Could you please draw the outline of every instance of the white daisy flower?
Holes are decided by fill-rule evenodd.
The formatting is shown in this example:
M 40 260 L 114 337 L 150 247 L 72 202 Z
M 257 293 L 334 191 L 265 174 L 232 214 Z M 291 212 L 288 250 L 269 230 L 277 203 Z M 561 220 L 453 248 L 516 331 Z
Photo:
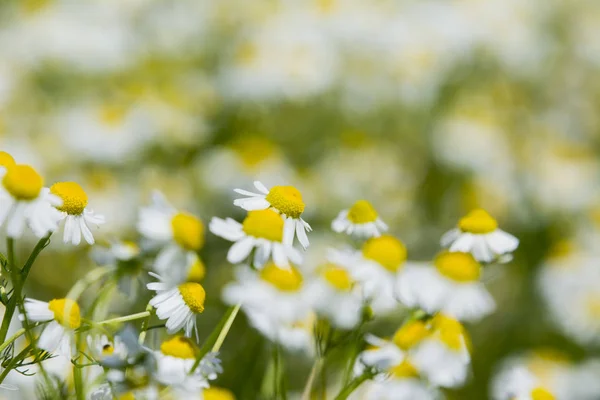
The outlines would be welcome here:
M 350 395 L 348 400 L 437 400 L 441 398 L 435 389 L 430 387 L 420 379 L 410 376 L 411 370 L 407 367 L 402 367 L 398 366 L 397 371 L 399 376 L 393 375 L 384 380 L 377 380 L 367 383 L 361 395 L 357 393 L 357 396 Z
M 349 235 L 354 235 L 360 238 L 367 238 L 379 236 L 388 230 L 388 226 L 379 218 L 378 214 L 372 205 L 367 200 L 359 200 L 349 209 L 341 211 L 331 225 L 332 230 L 339 233 L 344 232 Z
M 169 386 L 174 390 L 181 393 L 197 394 L 201 389 L 209 387 L 208 379 L 200 373 L 200 368 L 196 369 L 193 374 L 189 374 L 196 360 L 196 350 L 190 339 L 182 336 L 176 336 L 160 344 L 160 351 L 155 352 L 157 363 L 157 369 L 155 373 L 155 378 L 159 383 Z
M 79 305 L 75 301 L 68 299 L 55 299 L 48 302 L 44 302 L 28 298 L 25 301 L 25 310 L 28 321 L 33 322 L 46 322 L 50 321 L 44 328 L 37 342 L 37 347 L 48 352 L 64 356 L 70 359 L 74 342 L 74 330 L 80 327 L 81 323 L 81 317 Z M 21 314 L 19 318 L 22 322 L 25 318 Z
M 328 262 L 316 269 L 317 276 L 308 285 L 309 298 L 315 310 L 320 314 L 324 315 L 328 319 L 337 327 L 344 329 L 352 329 L 360 322 L 363 305 L 363 299 L 361 295 L 360 290 L 353 280 L 347 267 L 335 262 L 337 253 L 332 250 L 328 256 Z
M 345 265 L 351 265 L 351 275 L 360 284 L 364 297 L 369 301 L 371 307 L 375 313 L 383 313 L 388 312 L 397 307 L 398 303 L 395 296 L 394 287 L 399 275 L 403 273 L 403 267 L 407 257 L 407 252 L 403 243 L 391 235 L 384 235 L 371 238 L 364 243 L 361 251 L 352 255 L 348 253 Z
M 493 385 L 493 400 L 554 400 L 556 397 L 550 390 L 542 386 L 541 382 L 524 366 L 521 366 L 505 371 L 496 378 Z
M 407 266 L 398 279 L 397 290 L 397 297 L 406 306 L 412 308 L 419 308 L 430 314 L 440 311 L 457 319 L 472 321 L 477 320 L 493 312 L 495 308 L 495 302 L 480 279 L 481 267 L 471 254 L 458 252 L 452 253 L 445 251 L 438 255 L 431 266 Z
M 209 228 L 212 233 L 234 243 L 227 253 L 227 260 L 233 264 L 238 264 L 245 260 L 256 247 L 252 264 L 258 268 L 262 268 L 271 258 L 276 265 L 282 267 L 289 267 L 290 261 L 295 264 L 301 263 L 302 259 L 301 255 L 286 238 L 286 234 L 290 234 L 284 228 L 284 219 L 272 209 L 249 211 L 245 219 L 241 224 L 229 217 L 225 220 L 215 217 L 211 220 Z
M 178 211 L 169 204 L 160 192 L 154 192 L 152 196 L 152 204 L 141 209 L 139 213 L 138 231 L 154 244 L 162 247 L 154 263 L 154 270 L 164 276 L 171 274 L 174 268 L 182 268 L 188 264 L 190 253 L 197 253 L 204 244 L 204 225 L 198 218 L 188 213 Z
M 115 357 L 122 360 L 126 359 L 128 352 L 126 344 L 121 339 L 119 336 L 115 336 L 111 342 L 106 335 L 91 335 L 87 337 L 88 347 L 93 357 L 97 360 L 102 361 L 108 358 Z
M 249 197 L 234 200 L 234 205 L 238 206 L 248 211 L 271 209 L 275 210 L 285 218 L 285 233 L 283 236 L 292 244 L 295 235 L 305 250 L 309 245 L 309 241 L 306 232 L 312 231 L 310 225 L 301 218 L 305 208 L 301 193 L 294 186 L 275 186 L 268 190 L 260 181 L 255 181 L 254 186 L 261 193 L 256 193 L 237 188 L 233 191 Z
M 12 238 L 18 238 L 22 236 L 26 225 L 30 227 L 35 235 L 40 238 L 56 230 L 61 217 L 59 212 L 52 206 L 59 206 L 63 203 L 60 198 L 50 193 L 48 188 L 43 187 L 43 178 L 31 166 L 14 164 L 11 157 L 5 153 L 0 158 L 0 177 L 1 181 L 0 188 L 0 226 L 6 224 L 7 235 Z
M 295 352 L 300 352 L 310 356 L 314 356 L 314 328 L 316 321 L 316 317 L 314 313 L 309 313 L 305 318 L 290 322 L 284 322 L 275 319 L 266 311 L 247 308 L 244 311 L 251 325 L 269 340 L 282 346 L 286 349 Z
M 411 359 L 413 364 L 424 377 L 435 386 L 450 388 L 460 387 L 466 381 L 469 372 L 470 356 L 467 345 L 468 341 L 466 330 L 459 321 L 440 313 L 433 317 L 429 323 L 430 334 L 420 342 L 411 353 Z
M 442 236 L 441 241 L 442 247 L 448 247 L 451 252 L 471 252 L 476 259 L 481 262 L 491 262 L 499 259 L 501 260 L 508 257 L 511 253 L 517 249 L 519 242 L 517 238 L 499 229 L 497 221 L 492 217 L 483 209 L 475 209 L 468 214 L 459 221 L 458 227 L 449 231 Z
M 196 315 L 204 311 L 204 303 L 206 295 L 204 288 L 199 283 L 193 282 L 186 282 L 174 287 L 167 282 L 159 275 L 150 272 L 150 274 L 160 280 L 160 282 L 152 282 L 147 284 L 147 289 L 156 291 L 157 293 L 149 302 L 156 310 L 156 314 L 160 320 L 167 320 L 166 325 L 168 332 L 172 334 L 184 329 L 186 337 L 191 337 L 192 331 L 196 329 Z
M 97 226 L 105 223 L 104 216 L 95 214 L 94 211 L 88 208 L 88 198 L 86 193 L 80 185 L 74 182 L 60 182 L 50 186 L 50 193 L 58 197 L 62 200 L 62 205 L 55 207 L 61 212 L 62 216 L 65 221 L 63 241 L 75 245 L 80 245 L 82 235 L 88 244 L 93 245 L 95 242 L 93 235 L 88 226 L 89 223 Z

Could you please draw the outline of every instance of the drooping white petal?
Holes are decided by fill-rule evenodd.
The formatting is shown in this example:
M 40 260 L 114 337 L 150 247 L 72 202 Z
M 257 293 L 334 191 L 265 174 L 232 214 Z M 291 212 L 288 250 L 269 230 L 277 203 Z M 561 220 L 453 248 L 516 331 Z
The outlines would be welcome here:
M 249 256 L 255 243 L 255 239 L 249 236 L 248 236 L 234 243 L 229 250 L 227 255 L 227 259 L 230 263 L 234 264 L 238 264 Z

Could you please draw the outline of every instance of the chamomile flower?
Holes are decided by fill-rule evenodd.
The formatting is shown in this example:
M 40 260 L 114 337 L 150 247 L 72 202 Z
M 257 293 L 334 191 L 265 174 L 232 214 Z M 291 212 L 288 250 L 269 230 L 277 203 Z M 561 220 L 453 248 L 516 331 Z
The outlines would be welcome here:
M 284 221 L 278 213 L 269 209 L 250 211 L 241 224 L 229 217 L 225 220 L 215 217 L 211 220 L 209 228 L 212 233 L 234 243 L 227 253 L 227 260 L 233 264 L 238 264 L 248 258 L 252 252 L 256 248 L 252 264 L 258 268 L 262 268 L 271 258 L 278 267 L 289 267 L 289 262 L 299 264 L 302 259 L 301 255 L 286 238 L 286 234 L 290 234 L 284 228 Z
M 545 387 L 533 373 L 523 366 L 519 366 L 504 371 L 495 379 L 493 387 L 493 400 L 555 400 L 557 397 L 550 389 Z
M 176 391 L 186 393 L 194 394 L 198 393 L 201 389 L 209 387 L 208 379 L 200 373 L 200 369 L 196 369 L 191 375 L 190 372 L 196 360 L 196 349 L 189 338 L 181 336 L 177 336 L 163 342 L 160 347 L 160 351 L 155 352 L 158 367 L 155 374 L 155 378 L 159 383 L 169 386 Z
M 333 325 L 343 329 L 351 329 L 357 325 L 360 321 L 363 304 L 363 300 L 359 289 L 352 278 L 347 267 L 335 262 L 337 252 L 331 251 L 327 263 L 316 268 L 316 277 L 309 284 L 308 290 L 311 294 L 309 297 L 316 311 L 330 320 Z
M 436 386 L 448 388 L 460 387 L 466 380 L 469 372 L 470 356 L 468 348 L 468 337 L 465 329 L 460 322 L 448 316 L 442 314 L 438 314 L 429 321 L 430 334 L 421 341 L 417 347 L 413 350 L 411 359 L 414 365 L 427 380 Z
M 417 307 L 431 314 L 440 311 L 461 320 L 477 320 L 486 315 L 490 314 L 495 308 L 495 302 L 480 280 L 481 266 L 470 253 L 452 252 L 442 251 L 433 262 L 433 267 L 407 266 L 404 272 L 398 279 L 397 294 L 400 301 L 408 307 Z
M 354 235 L 361 238 L 377 237 L 388 230 L 388 226 L 383 222 L 374 208 L 367 200 L 359 200 L 349 209 L 341 211 L 333 222 L 331 226 L 334 231 L 339 233 L 344 232 L 349 235 Z
M 498 228 L 498 222 L 483 209 L 475 209 L 459 220 L 458 227 L 449 231 L 441 237 L 441 246 L 448 247 L 451 252 L 471 252 L 476 259 L 481 262 L 491 262 L 509 255 L 518 248 L 519 240 L 515 237 Z
M 295 352 L 299 352 L 313 357 L 315 348 L 314 343 L 314 336 L 313 336 L 316 317 L 314 313 L 310 313 L 305 317 L 296 321 L 290 322 L 285 322 L 274 319 L 268 312 L 261 310 L 247 309 L 244 310 L 251 325 L 259 331 L 264 336 L 271 341 L 279 344 L 286 349 Z
M 57 229 L 60 213 L 51 206 L 59 206 L 63 203 L 58 196 L 50 193 L 48 189 L 43 186 L 44 180 L 32 166 L 15 164 L 13 158 L 4 152 L 0 156 L 0 177 L 1 181 L 0 188 L 0 226 L 6 224 L 7 235 L 12 238 L 18 238 L 22 236 L 25 226 L 29 226 L 37 237 L 43 237 Z
M 377 313 L 390 311 L 398 305 L 394 291 L 394 287 L 399 275 L 403 273 L 403 267 L 407 257 L 407 252 L 403 243 L 391 235 L 383 235 L 378 237 L 371 238 L 364 243 L 361 251 L 353 256 L 354 260 L 348 260 L 351 264 L 351 276 L 360 283 L 365 298 L 370 301 L 371 308 Z M 348 254 L 347 258 L 353 258 Z
M 118 335 L 114 337 L 114 340 L 110 341 L 106 335 L 91 335 L 87 337 L 88 347 L 93 357 L 100 362 L 111 358 L 124 359 L 127 357 L 128 352 L 125 344 Z
M 256 193 L 240 189 L 235 189 L 235 192 L 249 197 L 234 200 L 234 205 L 238 206 L 248 211 L 272 209 L 282 215 L 285 220 L 285 234 L 283 235 L 292 245 L 295 234 L 305 250 L 309 245 L 309 241 L 306 232 L 312 231 L 311 226 L 300 217 L 304 211 L 305 207 L 300 191 L 292 186 L 274 186 L 269 190 L 260 181 L 255 181 L 254 186 L 261 193 Z
M 28 321 L 33 322 L 49 322 L 44 328 L 38 340 L 37 347 L 51 353 L 55 353 L 70 358 L 74 337 L 74 330 L 80 327 L 81 323 L 81 317 L 79 305 L 75 301 L 68 299 L 55 299 L 48 302 L 44 302 L 28 298 L 25 302 L 25 311 Z M 19 318 L 23 321 L 26 317 L 20 314 Z
M 234 394 L 230 391 L 226 389 L 218 387 L 211 387 L 203 390 L 200 400 L 235 400 Z
M 138 229 L 141 234 L 155 244 L 162 247 L 158 254 L 154 263 L 154 270 L 163 275 L 171 274 L 174 268 L 181 268 L 188 264 L 190 253 L 196 253 L 204 246 L 204 225 L 197 217 L 185 212 L 179 212 L 169 204 L 161 193 L 155 191 L 152 196 L 152 204 L 141 209 L 139 215 Z
M 204 288 L 199 283 L 193 282 L 186 282 L 174 287 L 157 274 L 149 273 L 161 281 L 146 284 L 148 289 L 158 292 L 149 302 L 156 310 L 156 314 L 160 320 L 167 320 L 166 326 L 169 333 L 175 333 L 184 328 L 186 337 L 191 337 L 192 332 L 196 327 L 196 315 L 204 311 L 204 303 L 206 295 Z
M 74 182 L 60 182 L 50 186 L 50 193 L 60 198 L 63 203 L 55 208 L 61 212 L 63 220 L 65 218 L 64 234 L 63 239 L 65 243 L 70 243 L 76 246 L 80 244 L 82 235 L 88 244 L 93 245 L 95 242 L 93 235 L 88 226 L 89 223 L 97 226 L 105 223 L 105 218 L 101 215 L 95 214 L 94 211 L 88 208 L 88 198 L 86 193 L 80 185 Z

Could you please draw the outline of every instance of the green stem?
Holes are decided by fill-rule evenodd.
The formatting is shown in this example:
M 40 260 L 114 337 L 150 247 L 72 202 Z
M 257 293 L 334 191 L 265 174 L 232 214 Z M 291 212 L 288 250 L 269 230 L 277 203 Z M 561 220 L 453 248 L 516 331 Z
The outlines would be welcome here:
M 32 344 L 29 344 L 26 348 L 21 351 L 17 356 L 13 357 L 9 363 L 5 368 L 0 375 L 0 383 L 2 383 L 6 377 L 10 372 L 12 370 L 17 366 L 20 361 L 26 358 L 33 346 Z
M 126 322 L 135 320 L 148 317 L 152 314 L 148 311 L 143 311 L 145 312 L 142 312 L 125 316 L 106 320 L 94 323 L 94 325 L 101 325 L 117 323 Z
M 15 278 L 18 273 L 14 258 L 14 239 L 9 237 L 6 242 L 7 244 L 7 267 L 10 271 L 13 288 L 13 293 L 6 307 L 1 326 L 0 327 L 0 343 L 4 342 L 8 333 L 11 321 L 14 314 L 18 299 L 21 295 L 21 290 L 20 280 Z
M 22 328 L 17 331 L 16 331 L 14 335 L 9 338 L 4 342 L 0 345 L 0 354 L 13 342 L 18 338 L 23 335 L 26 331 L 24 328 Z
M 321 367 L 324 359 L 318 356 L 314 363 L 309 376 L 305 385 L 301 399 L 302 400 L 310 400 L 310 398 L 314 381 Z
M 345 386 L 335 398 L 335 400 L 346 400 L 349 395 L 360 386 L 363 382 L 372 378 L 373 374 L 370 372 L 366 372 L 361 375 L 353 380 L 346 386 Z
M 151 313 L 149 316 L 142 321 L 141 331 L 139 335 L 138 341 L 140 345 L 143 345 L 147 332 L 149 328 L 149 324 L 151 316 Z M 148 304 L 146 308 L 146 311 L 152 313 L 154 307 L 149 304 Z
M 48 235 L 38 241 L 38 242 L 31 253 L 21 271 L 22 279 L 24 281 L 26 280 L 31 269 L 36 259 L 40 253 L 49 243 L 50 238 L 53 233 L 49 233 Z
M 212 352 L 218 352 L 220 349 L 224 341 L 228 334 L 242 304 L 237 304 L 234 308 L 225 323 L 212 349 Z
M 76 301 L 82 295 L 86 288 L 90 286 L 101 279 L 107 274 L 113 270 L 107 267 L 98 267 L 87 273 L 83 278 L 76 282 L 67 294 L 66 298 Z
M 85 392 L 83 382 L 83 372 L 82 368 L 78 368 L 77 366 L 73 365 L 73 374 L 75 391 L 77 400 L 85 400 Z M 82 343 L 81 339 L 82 339 L 81 333 L 77 332 L 76 347 L 79 352 Z
M 280 376 L 279 353 L 279 345 L 275 344 L 273 348 L 273 371 L 274 369 L 273 376 L 273 387 L 274 399 L 277 400 L 279 399 L 280 389 Z

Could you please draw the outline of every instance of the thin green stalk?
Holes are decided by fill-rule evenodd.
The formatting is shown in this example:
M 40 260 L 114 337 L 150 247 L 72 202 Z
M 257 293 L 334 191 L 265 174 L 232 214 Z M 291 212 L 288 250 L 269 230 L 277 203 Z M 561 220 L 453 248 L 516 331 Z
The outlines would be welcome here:
M 40 253 L 49 243 L 52 233 L 49 233 L 48 235 L 38 241 L 32 252 L 28 258 L 26 262 L 21 271 L 22 278 L 23 282 L 27 279 L 29 273 L 36 259 Z
M 317 357 L 312 367 L 308 378 L 304 388 L 301 400 L 310 400 L 310 398 L 314 381 L 321 367 L 323 360 L 321 357 Z
M 273 379 L 273 387 L 274 399 L 277 400 L 280 398 L 280 376 L 279 353 L 279 345 L 275 344 L 273 348 L 273 364 L 274 368 Z
M 335 398 L 335 400 L 346 400 L 351 393 L 358 388 L 361 384 L 367 380 L 371 379 L 374 375 L 370 372 L 366 372 L 361 375 L 350 382 L 347 386 L 343 387 L 339 394 Z
M 135 320 L 147 317 L 151 315 L 152 314 L 148 311 L 143 311 L 145 312 L 142 312 L 125 316 L 106 320 L 98 322 L 95 322 L 94 325 L 104 325 L 109 324 L 126 322 Z
M 76 282 L 65 297 L 76 302 L 85 290 L 87 288 L 104 277 L 107 274 L 113 270 L 108 267 L 99 267 L 94 269 L 89 272 L 81 279 Z
M 242 304 L 237 304 L 233 309 L 222 329 L 212 349 L 212 352 L 218 352 L 220 349 L 224 341 L 228 334 Z
M 149 324 L 151 316 L 151 314 L 149 316 L 142 321 L 141 331 L 139 335 L 138 341 L 140 345 L 143 345 L 147 332 L 149 328 Z M 146 308 L 146 311 L 152 313 L 154 307 L 149 304 L 148 304 Z
M 6 307 L 1 326 L 0 327 L 0 343 L 4 342 L 8 333 L 11 321 L 14 314 L 17 303 L 17 299 L 21 296 L 21 287 L 19 279 L 15 279 L 15 275 L 18 275 L 17 269 L 14 258 L 14 239 L 8 237 L 6 241 L 7 247 L 7 267 L 10 271 L 13 288 L 13 293 Z
M 3 382 L 6 377 L 10 372 L 12 370 L 16 367 L 21 360 L 25 359 L 33 347 L 33 346 L 34 345 L 30 344 L 22 350 L 17 356 L 13 357 L 9 363 L 0 375 L 0 384 Z
M 17 331 L 13 335 L 0 345 L 0 354 L 13 342 L 18 338 L 23 335 L 26 331 L 23 327 Z
M 83 382 L 83 369 L 79 368 L 75 365 L 73 365 L 73 374 L 75 391 L 77 400 L 85 400 L 85 392 Z M 78 351 L 81 349 L 82 339 L 81 333 L 77 331 L 76 336 L 76 347 Z

